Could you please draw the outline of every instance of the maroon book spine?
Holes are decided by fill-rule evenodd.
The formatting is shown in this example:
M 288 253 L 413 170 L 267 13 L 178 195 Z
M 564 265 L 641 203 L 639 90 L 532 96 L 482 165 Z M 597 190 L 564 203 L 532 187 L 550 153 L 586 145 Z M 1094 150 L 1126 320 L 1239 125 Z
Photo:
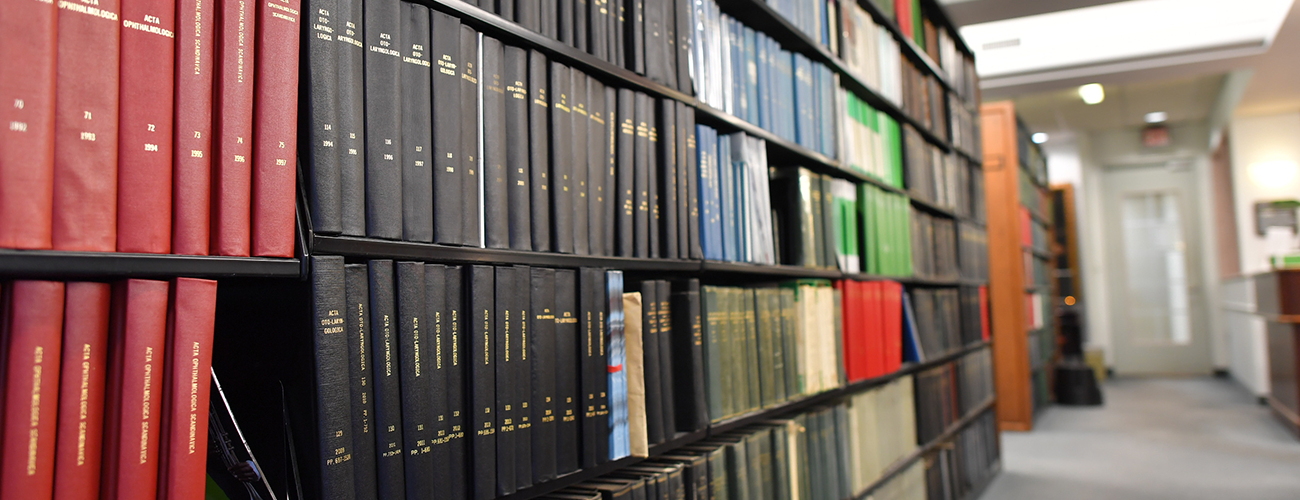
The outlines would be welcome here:
M 56 451 L 54 500 L 94 500 L 98 498 L 100 481 L 105 387 L 106 382 L 109 314 L 111 287 L 108 283 L 82 282 L 66 283 L 61 379 L 58 400 L 59 409 Z
M 119 252 L 148 253 L 171 253 L 172 158 L 175 43 L 175 0 L 122 0 L 121 9 L 119 138 L 118 161 L 118 217 L 117 248 Z
M 64 284 L 60 282 L 38 281 L 17 281 L 4 288 L 3 332 L 0 336 L 0 342 L 4 342 L 4 382 L 0 384 L 3 405 L 0 412 L 0 500 L 49 499 L 52 493 L 55 450 L 57 400 L 64 298 Z
M 52 247 L 57 250 L 110 252 L 116 249 L 119 82 L 119 41 L 121 21 L 118 16 L 119 0 L 68 0 L 59 2 L 56 75 L 54 175 L 52 225 Z
M 206 472 L 208 414 L 217 287 L 216 281 L 178 277 L 172 284 L 167 330 L 166 363 L 164 378 L 161 449 L 158 500 L 183 500 L 204 498 Z
M 53 199 L 55 60 L 57 10 L 54 3 L 37 0 L 19 0 L 6 3 L 0 22 L 0 248 L 47 249 L 53 244 L 51 232 Z
M 213 120 L 212 113 L 214 72 L 213 47 L 215 19 L 215 3 L 202 0 L 179 0 L 177 7 L 175 98 L 174 130 L 172 252 L 178 254 L 205 255 L 209 253 L 209 236 L 211 189 L 211 164 Z
M 260 0 L 258 10 L 257 63 L 255 109 L 252 233 L 252 252 L 254 256 L 273 257 L 292 257 L 294 252 L 297 117 L 298 65 L 300 30 L 300 0 Z
M 218 30 L 215 100 L 215 127 L 211 209 L 211 253 L 226 256 L 250 256 L 251 171 L 253 146 L 254 37 L 256 26 L 253 3 L 248 0 L 231 0 L 220 3 L 217 22 Z
M 162 376 L 164 366 L 169 282 L 133 279 L 119 282 L 113 287 L 110 326 L 110 341 L 104 431 L 102 482 L 100 493 L 101 500 L 155 499 L 157 489 Z

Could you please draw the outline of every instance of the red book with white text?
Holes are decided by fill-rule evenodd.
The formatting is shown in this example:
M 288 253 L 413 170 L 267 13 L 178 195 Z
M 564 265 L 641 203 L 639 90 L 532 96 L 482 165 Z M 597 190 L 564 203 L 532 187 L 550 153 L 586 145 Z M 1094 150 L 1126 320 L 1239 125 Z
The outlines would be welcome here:
M 110 326 L 110 342 L 106 399 L 101 500 L 155 499 L 157 488 L 162 377 L 164 367 L 169 283 L 165 281 L 131 279 L 115 283 L 113 287 Z
M 301 36 L 299 24 L 300 0 L 259 0 L 258 9 L 256 93 L 254 113 L 254 143 L 252 233 L 252 255 L 267 257 L 292 257 L 294 252 L 296 181 L 297 108 L 299 40 Z
M 119 83 L 119 42 L 121 22 L 118 18 L 119 0 L 69 0 L 59 3 L 55 115 L 54 181 L 52 223 L 52 247 L 57 250 L 110 252 L 116 250 Z
M 64 297 L 64 284 L 60 282 L 38 281 L 16 281 L 4 287 L 3 331 L 0 335 L 4 354 L 4 377 L 0 387 L 4 405 L 0 408 L 0 500 L 22 500 L 50 498 L 53 482 L 57 412 L 55 395 L 58 389 Z
M 202 0 L 179 0 L 177 7 L 176 53 L 173 173 L 172 253 L 203 256 L 209 253 L 209 235 L 211 191 L 211 169 L 213 118 L 212 113 L 214 72 L 213 47 L 216 5 Z
M 227 256 L 250 256 L 251 175 L 253 146 L 254 40 L 256 25 L 255 4 L 249 1 L 228 1 L 220 3 L 217 20 L 214 140 L 211 187 L 210 254 Z
M 47 249 L 52 245 L 51 229 L 53 200 L 55 58 L 57 9 L 54 3 L 37 0 L 17 0 L 6 3 L 0 21 L 0 145 L 0 248 Z
M 158 500 L 183 500 L 204 498 L 206 472 L 208 415 L 217 282 L 209 280 L 178 278 L 172 284 L 167 330 L 166 363 L 164 379 L 161 448 Z
M 71 282 L 66 284 L 63 339 L 62 370 L 58 400 L 59 409 L 56 454 L 54 500 L 96 500 L 99 493 L 103 423 L 104 397 L 106 382 L 110 299 L 112 286 L 105 283 L 87 282 Z
M 120 87 L 118 170 L 118 209 L 117 250 L 121 252 L 144 253 L 171 253 L 171 241 L 173 108 L 175 0 L 121 0 Z

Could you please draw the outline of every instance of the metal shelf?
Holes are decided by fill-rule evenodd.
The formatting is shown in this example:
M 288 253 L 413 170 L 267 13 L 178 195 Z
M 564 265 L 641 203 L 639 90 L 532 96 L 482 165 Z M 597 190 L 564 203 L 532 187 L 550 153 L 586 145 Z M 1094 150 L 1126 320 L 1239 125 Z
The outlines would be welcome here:
M 20 250 L 0 249 L 0 274 L 10 277 L 76 279 L 147 278 L 191 277 L 200 278 L 249 277 L 298 278 L 302 276 L 301 262 L 295 258 L 232 257 L 102 252 L 74 252 L 43 250 Z

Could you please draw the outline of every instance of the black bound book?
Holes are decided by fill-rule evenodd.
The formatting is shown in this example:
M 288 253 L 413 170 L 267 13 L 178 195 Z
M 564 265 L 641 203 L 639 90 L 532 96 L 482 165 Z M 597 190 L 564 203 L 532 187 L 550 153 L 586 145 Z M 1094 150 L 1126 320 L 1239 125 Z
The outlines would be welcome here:
M 535 0 L 509 0 L 516 1 L 515 10 L 516 21 L 525 28 L 536 33 L 541 33 L 541 22 L 539 16 L 539 2 Z
M 350 419 L 350 382 L 347 376 L 347 335 L 343 311 L 346 306 L 345 271 L 342 257 L 312 257 L 312 298 L 315 328 L 313 332 L 316 403 L 316 443 L 319 456 L 313 458 L 320 469 L 321 491 L 333 498 L 347 497 L 333 493 L 338 491 L 347 492 L 354 489 L 354 463 L 346 457 L 353 452 Z
M 643 364 L 645 388 L 647 436 L 649 444 L 656 444 L 664 441 L 664 427 L 661 413 L 658 409 L 658 402 L 662 400 L 662 381 L 665 374 L 661 374 L 659 333 L 660 332 L 658 308 L 657 287 L 654 281 L 648 280 L 641 283 L 640 290 L 642 297 L 642 328 Z
M 515 368 L 519 361 L 520 337 L 516 322 L 512 316 L 512 307 L 517 284 L 515 278 L 517 270 L 513 267 L 503 266 L 495 268 L 495 307 L 492 313 L 495 317 L 492 343 L 495 371 L 495 415 L 497 432 L 496 441 L 496 492 L 498 496 L 511 494 L 516 490 L 515 475 L 515 430 L 518 402 L 515 396 Z
M 444 495 L 446 486 L 450 484 L 452 435 L 450 407 L 448 397 L 448 374 L 451 369 L 451 332 L 448 326 L 445 299 L 448 287 L 446 266 L 439 264 L 424 264 L 425 280 L 425 309 L 424 346 L 423 355 L 429 358 L 429 370 L 427 376 L 431 378 L 430 406 L 432 418 L 432 483 L 440 495 Z
M 617 142 L 619 127 L 618 116 L 618 90 L 613 86 L 605 86 L 605 93 L 605 147 L 604 187 L 603 189 L 604 197 L 601 207 L 603 226 L 602 232 L 605 238 L 604 245 L 604 255 L 616 255 L 617 244 L 616 220 L 622 208 L 617 203 L 619 198 L 617 186 L 617 161 L 618 155 Z
M 462 236 L 464 245 L 483 247 L 483 178 L 481 171 L 483 146 L 482 132 L 479 79 L 481 74 L 480 41 L 481 35 L 470 27 L 462 24 L 460 28 L 460 46 L 461 120 L 461 144 L 463 176 L 462 181 Z
M 624 0 L 608 0 L 611 13 L 610 48 L 612 53 L 611 61 L 618 66 L 627 68 L 626 40 L 625 31 L 627 6 L 628 2 Z
M 699 174 L 699 163 L 694 113 L 694 108 L 681 103 L 679 107 L 679 117 L 682 121 L 682 128 L 685 134 L 685 148 L 687 172 L 687 198 L 689 245 L 689 258 L 697 260 L 703 259 L 700 225 Z
M 515 481 L 517 489 L 522 489 L 533 485 L 532 441 L 531 437 L 533 422 L 531 410 L 532 400 L 532 363 L 533 357 L 529 355 L 533 322 L 530 315 L 531 283 L 532 275 L 529 266 L 515 266 L 515 285 L 511 292 L 510 320 L 513 324 L 512 328 L 517 334 L 518 342 L 511 345 L 511 355 L 518 358 L 512 358 L 513 398 L 516 403 L 514 410 L 515 458 Z
M 633 201 L 635 208 L 634 225 L 634 257 L 643 258 L 650 257 L 650 211 L 649 198 L 650 188 L 649 184 L 650 156 L 649 128 L 650 98 L 644 94 L 636 93 L 634 114 L 635 130 Z
M 609 456 L 608 358 L 605 338 L 606 328 L 607 290 L 604 270 L 594 268 L 582 268 L 579 272 L 580 285 L 579 346 L 583 369 L 582 390 L 586 399 L 583 424 L 584 440 L 584 455 L 583 462 L 598 465 L 608 462 Z
M 548 86 L 548 74 L 549 64 L 544 54 L 536 50 L 528 50 L 528 71 L 529 97 L 528 140 L 530 163 L 529 178 L 530 182 L 531 224 L 532 250 L 544 252 L 552 250 L 551 239 L 551 194 L 549 190 L 550 155 L 549 140 L 550 108 Z
M 588 43 L 589 37 L 588 28 L 589 4 L 589 0 L 573 0 L 574 30 L 574 41 L 573 46 L 579 50 L 585 52 L 589 51 Z
M 678 185 L 676 141 L 677 133 L 676 107 L 677 101 L 670 99 L 660 99 L 659 104 L 659 118 L 660 128 L 658 157 L 664 167 L 657 172 L 661 180 L 659 183 L 662 205 L 661 213 L 663 241 L 663 258 L 679 259 L 679 220 Z
M 370 339 L 371 316 L 367 265 L 363 264 L 347 264 L 345 268 L 346 292 L 346 304 L 344 310 L 347 331 L 349 378 L 351 390 L 352 460 L 355 476 L 356 498 L 370 500 L 377 498 L 375 470 L 375 436 L 373 378 L 369 356 L 372 348 Z
M 534 267 L 531 271 L 529 314 L 527 354 L 530 361 L 531 393 L 530 406 L 530 430 L 532 445 L 531 451 L 533 481 L 538 484 L 556 478 L 556 432 L 557 422 L 555 336 L 556 270 Z
M 371 355 L 375 375 L 376 441 L 376 467 L 379 498 L 405 498 L 402 406 L 398 344 L 399 327 L 397 323 L 393 260 L 373 260 L 369 262 L 370 280 L 370 298 L 374 339 Z
M 690 73 L 690 55 L 692 50 L 693 36 L 694 29 L 691 25 L 691 10 L 693 2 L 689 0 L 667 0 L 672 2 L 675 19 L 675 29 L 677 38 L 675 62 L 676 66 L 677 90 L 688 95 L 695 95 Z
M 497 13 L 502 17 L 508 20 L 518 22 L 516 15 L 517 11 L 513 0 L 497 0 Z
M 663 67 L 661 71 L 665 78 L 665 85 L 676 90 L 678 85 L 677 68 L 677 32 L 676 0 L 656 0 L 662 10 L 663 42 L 661 46 Z
M 470 448 L 472 475 L 472 497 L 476 500 L 488 500 L 497 497 L 496 473 L 497 469 L 496 449 L 497 425 L 494 409 L 496 405 L 495 341 L 494 270 L 492 266 L 475 266 L 467 267 L 469 273 L 467 303 L 466 333 L 469 337 L 466 361 L 469 366 L 469 398 L 470 404 L 469 427 L 472 431 Z
M 588 0 L 587 4 L 588 8 L 588 52 L 601 60 L 605 60 L 607 50 L 605 34 L 605 30 L 607 23 L 605 15 L 605 0 Z
M 663 84 L 668 84 L 664 71 L 665 65 L 665 32 L 663 3 L 668 0 L 642 0 L 644 4 L 644 27 L 645 75 L 653 81 Z
M 434 389 L 428 348 L 430 344 L 425 298 L 425 264 L 418 262 L 397 262 L 396 266 L 398 351 L 400 355 L 400 377 L 402 432 L 405 451 L 404 463 L 406 492 L 409 498 L 429 498 L 434 494 L 432 442 L 435 436 L 432 397 Z
M 465 312 L 465 293 L 464 269 L 460 266 L 446 266 L 446 277 L 445 310 L 443 323 L 448 343 L 449 355 L 445 358 L 448 362 L 447 383 L 447 406 L 450 417 L 449 456 L 448 462 L 450 479 L 447 485 L 447 497 L 453 499 L 470 499 L 470 476 L 468 447 L 473 440 L 466 438 L 466 430 L 469 423 L 469 400 L 467 396 L 467 364 L 468 340 L 465 334 L 467 327 Z
M 366 217 L 366 235 L 373 238 L 398 239 L 402 237 L 401 202 L 402 154 L 401 140 L 402 130 L 402 88 L 400 75 L 401 55 L 401 7 L 399 2 L 368 2 L 364 5 L 365 25 L 364 36 L 367 53 L 365 59 L 365 99 L 366 157 L 365 161 Z
M 636 128 L 634 112 L 636 100 L 635 93 L 628 89 L 619 89 L 617 107 L 616 171 L 615 175 L 616 195 L 614 199 L 617 223 L 616 256 L 631 257 L 635 255 L 635 235 L 634 217 L 636 210 L 634 191 L 634 168 L 636 153 L 635 148 Z
M 685 103 L 675 102 L 675 121 L 674 150 L 676 154 L 676 202 L 674 206 L 677 212 L 677 227 L 678 257 L 683 258 L 691 258 L 690 253 L 691 230 L 692 224 L 691 217 L 689 188 L 690 188 L 687 152 L 687 128 L 693 128 L 693 124 L 686 124 Z
M 402 3 L 401 66 L 404 103 L 402 107 L 402 240 L 432 243 L 433 236 L 432 149 L 432 88 L 430 69 L 431 28 L 428 8 L 420 4 Z
M 674 393 L 672 340 L 674 330 L 671 300 L 671 287 L 668 281 L 664 280 L 655 280 L 658 318 L 661 385 L 661 397 L 660 402 L 657 406 L 662 417 L 664 437 L 671 440 L 676 435 Z
M 337 234 L 342 232 L 342 195 L 338 125 L 339 81 L 335 76 L 338 69 L 340 47 L 335 42 L 333 33 L 339 31 L 340 19 L 329 15 L 337 10 L 336 0 L 313 0 L 308 3 L 309 8 L 323 12 L 310 27 L 312 33 L 303 52 L 309 78 L 309 90 L 300 96 L 307 119 L 307 132 L 299 137 L 304 140 L 302 149 L 311 153 L 305 156 L 310 177 L 309 202 L 314 231 L 324 234 Z
M 571 103 L 572 159 L 570 174 L 572 192 L 574 253 L 580 255 L 590 255 L 589 239 L 590 233 L 589 222 L 588 187 L 589 127 L 589 114 L 587 110 L 588 92 L 588 77 L 577 69 L 570 68 L 571 86 L 572 92 L 568 95 Z
M 365 236 L 365 125 L 364 62 L 366 50 L 362 37 L 363 29 L 364 6 L 362 0 L 338 0 L 335 12 L 338 16 L 338 26 L 334 27 L 334 38 L 339 44 L 337 76 L 339 88 L 337 105 L 338 119 L 337 125 L 338 141 L 336 147 L 341 175 L 341 203 L 342 233 L 346 235 Z M 318 225 L 313 212 L 313 225 Z
M 504 50 L 503 79 L 505 86 L 505 135 L 504 144 L 506 157 L 509 231 L 509 249 L 528 251 L 532 249 L 531 223 L 530 154 L 529 133 L 528 53 L 525 49 L 507 46 Z M 521 0 L 521 4 L 532 3 L 527 0 Z
M 690 279 L 677 282 L 677 289 L 673 293 L 672 304 L 673 322 L 680 328 L 674 328 L 672 337 L 673 369 L 675 424 L 678 431 L 690 432 L 702 429 L 709 424 L 709 419 L 705 388 L 703 333 L 701 310 L 700 284 L 698 279 Z
M 463 178 L 460 156 L 461 144 L 461 129 L 464 125 L 461 114 L 459 65 L 460 57 L 460 20 L 454 16 L 434 10 L 431 14 L 432 34 L 432 70 L 434 133 L 433 137 L 434 159 L 433 177 L 434 197 L 434 242 L 442 244 L 458 245 L 463 243 L 461 211 L 465 209 L 462 204 Z
M 559 476 L 579 469 L 582 440 L 579 423 L 583 400 L 579 385 L 579 339 L 578 276 L 576 271 L 569 269 L 555 270 L 555 369 L 557 412 L 560 421 L 556 428 L 556 471 Z
M 607 157 L 605 150 L 606 141 L 605 102 L 605 86 L 593 77 L 587 76 L 588 96 L 588 125 L 587 184 L 586 196 L 588 217 L 588 250 L 591 255 L 606 255 L 604 248 L 604 220 L 605 178 L 604 174 Z
M 539 32 L 545 37 L 554 40 L 559 40 L 558 13 L 559 8 L 556 0 L 539 0 L 540 11 L 538 16 L 539 20 Z
M 646 115 L 648 123 L 648 136 L 647 159 L 648 171 L 646 175 L 648 182 L 648 232 L 649 258 L 659 258 L 663 256 L 662 237 L 663 233 L 662 210 L 660 192 L 660 170 L 659 131 L 657 114 L 658 104 L 657 99 L 652 96 L 646 96 L 645 103 L 647 108 Z
M 645 4 L 644 0 L 622 0 L 626 6 L 624 31 L 626 56 L 626 68 L 642 75 L 646 75 L 646 65 Z
M 556 0 L 558 7 L 557 11 L 558 13 L 557 25 L 558 29 L 558 41 L 573 47 L 575 43 L 574 36 L 574 25 L 575 21 L 574 14 L 574 0 Z
M 503 79 L 504 50 L 500 41 L 483 35 L 482 39 L 481 96 L 483 136 L 482 164 L 484 241 L 487 248 L 510 248 L 507 157 L 506 114 L 505 106 L 507 99 L 505 89 L 506 83 Z
M 571 173 L 573 164 L 572 111 L 572 84 L 569 67 L 552 60 L 549 86 L 551 101 L 550 125 L 551 135 L 551 165 L 550 187 L 553 217 L 552 250 L 561 253 L 574 253 L 573 199 Z

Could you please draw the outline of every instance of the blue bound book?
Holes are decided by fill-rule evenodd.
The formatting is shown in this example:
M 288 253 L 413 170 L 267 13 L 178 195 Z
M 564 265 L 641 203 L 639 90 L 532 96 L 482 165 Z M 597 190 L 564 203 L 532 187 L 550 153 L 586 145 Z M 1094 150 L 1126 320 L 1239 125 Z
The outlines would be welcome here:
M 745 26 L 743 43 L 744 47 L 745 75 L 747 107 L 746 120 L 756 125 L 760 123 L 759 114 L 760 103 L 758 95 L 758 85 L 757 39 L 756 32 L 751 28 Z
M 623 301 L 624 278 L 622 271 L 607 271 L 609 352 L 608 360 L 610 411 L 610 426 L 609 455 L 612 462 L 630 455 L 630 440 L 627 372 L 625 368 L 626 354 Z
M 717 163 L 719 172 L 721 208 L 719 214 L 722 225 L 723 254 L 723 260 L 734 262 L 739 260 L 736 235 L 737 230 L 734 173 L 732 166 L 731 145 L 729 140 L 724 136 L 717 141 L 718 159 Z

